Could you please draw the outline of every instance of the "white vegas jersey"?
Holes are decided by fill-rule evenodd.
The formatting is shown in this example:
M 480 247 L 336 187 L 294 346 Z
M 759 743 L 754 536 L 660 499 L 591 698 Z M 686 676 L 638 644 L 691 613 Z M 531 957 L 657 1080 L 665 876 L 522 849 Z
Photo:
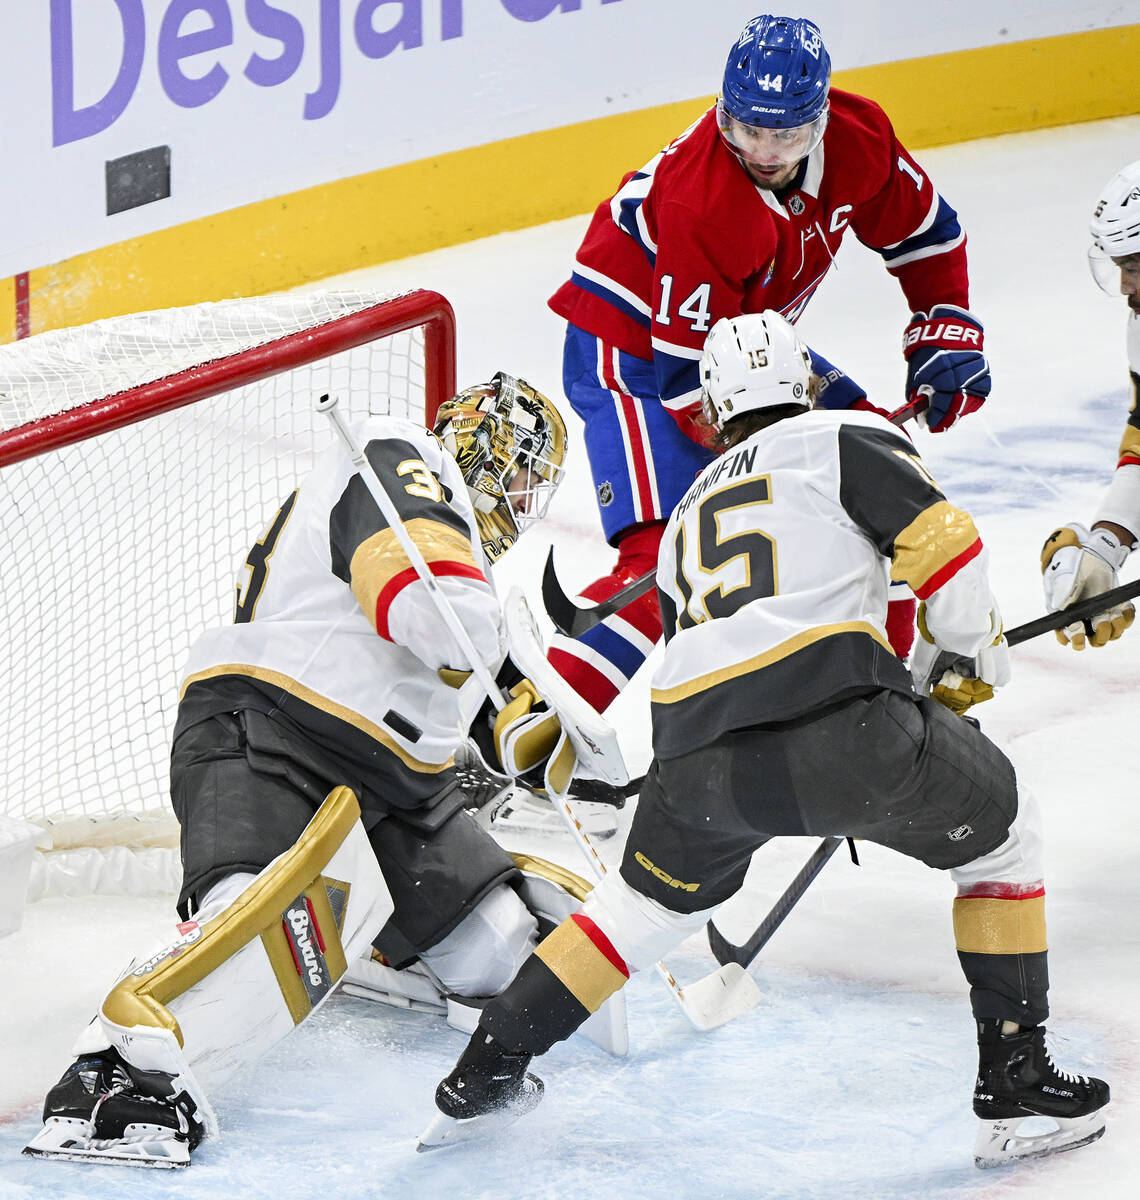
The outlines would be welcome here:
M 978 631 L 988 627 L 989 593 L 981 541 L 970 515 L 948 503 L 905 435 L 874 413 L 814 411 L 778 422 L 746 439 L 705 469 L 673 513 L 661 544 L 657 578 L 667 643 L 663 662 L 652 680 L 655 754 L 666 759 L 708 743 L 725 730 L 791 719 L 846 696 L 885 687 L 911 693 L 910 675 L 891 650 L 885 632 L 888 583 L 899 579 L 941 613 L 943 628 L 972 629 L 954 649 L 973 653 Z
M 448 686 L 437 669 L 471 667 L 340 443 L 330 448 L 273 519 L 250 553 L 235 592 L 235 623 L 205 633 L 193 647 L 185 671 L 178 729 L 225 709 L 252 707 L 292 722 L 335 760 L 356 765 L 354 775 L 367 779 L 370 765 L 384 758 L 389 771 L 430 788 L 464 735 L 483 693 Z M 500 605 L 489 577 L 466 488 L 458 466 L 433 435 L 420 426 L 392 418 L 372 418 L 356 434 L 406 526 L 486 665 L 494 672 L 502 661 Z
M 1140 313 L 1129 311 L 1126 340 L 1127 352 L 1132 388 L 1132 406 L 1119 448 L 1117 465 L 1111 482 L 1093 522 L 1108 521 L 1120 525 L 1140 537 Z

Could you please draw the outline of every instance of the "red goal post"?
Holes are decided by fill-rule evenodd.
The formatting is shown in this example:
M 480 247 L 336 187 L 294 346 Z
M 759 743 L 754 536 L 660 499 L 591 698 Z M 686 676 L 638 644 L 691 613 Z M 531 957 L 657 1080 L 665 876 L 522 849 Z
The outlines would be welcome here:
M 312 409 L 317 395 L 334 393 L 351 421 L 383 411 L 430 424 L 439 405 L 456 392 L 455 318 L 447 299 L 429 290 L 394 295 L 340 291 L 283 294 L 134 314 L 38 335 L 0 348 L 0 520 L 5 532 L 0 558 L 0 704 L 5 750 L 0 756 L 0 812 L 38 827 L 43 854 L 34 871 L 32 895 L 50 893 L 52 871 L 84 875 L 93 890 L 135 890 L 146 847 L 173 845 L 176 829 L 168 798 L 168 756 L 180 673 L 191 643 L 206 628 L 232 619 L 233 596 L 243 559 L 281 502 L 333 435 L 329 423 Z

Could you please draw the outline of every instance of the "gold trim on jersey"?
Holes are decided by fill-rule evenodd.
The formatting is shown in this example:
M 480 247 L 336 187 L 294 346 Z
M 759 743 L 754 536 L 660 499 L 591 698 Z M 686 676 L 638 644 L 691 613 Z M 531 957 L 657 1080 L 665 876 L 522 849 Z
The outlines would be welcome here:
M 421 774 L 437 774 L 452 766 L 454 760 L 450 757 L 443 763 L 432 763 L 421 761 L 409 753 L 381 726 L 369 720 L 354 710 L 336 703 L 281 672 L 250 664 L 230 663 L 217 665 L 189 676 L 183 682 L 179 699 L 183 699 L 188 688 L 195 683 L 222 676 L 243 676 L 261 681 L 281 690 L 324 713 L 353 727 L 382 745 L 397 757 L 404 765 Z
M 378 597 L 396 576 L 414 568 L 392 529 L 388 528 L 379 531 L 368 538 L 357 547 L 350 562 L 350 587 L 359 604 L 375 629 Z M 414 518 L 405 522 L 405 528 L 427 562 L 459 562 L 478 569 L 470 539 L 463 533 L 440 522 L 425 518 Z
M 693 679 L 666 689 L 651 689 L 651 702 L 658 704 L 677 703 L 726 682 L 763 669 L 793 654 L 832 636 L 847 633 L 861 633 L 867 635 L 893 655 L 885 635 L 868 622 L 852 621 L 812 627 L 761 654 L 724 668 L 698 676 Z
M 194 987 L 253 940 L 279 928 L 287 907 L 303 893 L 320 902 L 317 906 L 325 942 L 325 958 L 335 983 L 347 967 L 338 925 L 334 919 L 324 884 L 343 889 L 347 885 L 326 879 L 321 875 L 361 815 L 355 793 L 343 786 L 332 790 L 293 847 L 263 871 L 222 913 L 206 922 L 196 940 L 166 948 L 165 955 L 135 966 L 133 972 L 117 983 L 101 1006 L 104 1017 L 124 1029 L 140 1026 L 169 1030 L 184 1048 L 183 1034 L 168 1004 Z M 279 981 L 285 968 L 281 954 L 269 955 Z M 309 1009 L 297 1016 L 296 998 L 284 997 L 296 1023 Z M 286 947 L 288 973 L 296 974 L 295 965 Z
M 977 541 L 979 534 L 969 514 L 942 499 L 921 512 L 894 540 L 893 559 L 890 574 L 892 580 L 905 582 L 913 589 L 920 589 L 935 575 Z
M 1028 954 L 1045 952 L 1047 947 L 1043 896 L 1021 899 L 1005 899 L 986 897 L 958 897 L 953 902 L 953 923 L 957 949 L 963 953 L 986 954 Z
M 1117 457 L 1140 457 L 1140 429 L 1127 424 L 1121 441 Z

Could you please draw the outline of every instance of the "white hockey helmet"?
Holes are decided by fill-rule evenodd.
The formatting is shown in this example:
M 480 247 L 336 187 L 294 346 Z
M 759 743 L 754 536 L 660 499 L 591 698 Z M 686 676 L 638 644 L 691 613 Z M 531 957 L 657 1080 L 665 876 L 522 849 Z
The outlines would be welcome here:
M 787 405 L 810 407 L 809 384 L 812 371 L 809 354 L 790 323 L 775 310 L 720 319 L 713 327 L 706 340 L 700 363 L 700 375 L 703 391 L 702 401 L 705 419 L 718 429 L 731 419 L 747 412 Z
M 1140 160 L 1122 168 L 1102 189 L 1090 223 L 1092 244 L 1088 252 L 1089 265 L 1095 280 L 1102 289 L 1112 295 L 1119 293 L 1118 263 L 1113 261 L 1140 253 Z

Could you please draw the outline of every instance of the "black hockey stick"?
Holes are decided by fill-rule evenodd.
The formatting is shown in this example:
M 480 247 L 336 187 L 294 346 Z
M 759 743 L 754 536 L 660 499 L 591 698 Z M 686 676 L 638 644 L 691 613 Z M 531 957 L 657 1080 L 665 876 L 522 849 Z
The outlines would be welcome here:
M 587 608 L 580 607 L 565 593 L 560 584 L 554 567 L 553 547 L 549 550 L 544 569 L 542 583 L 542 598 L 548 614 L 559 631 L 569 637 L 578 638 L 619 610 L 651 590 L 655 584 L 656 572 L 650 571 L 637 578 L 607 599 Z M 893 424 L 900 425 L 922 413 L 928 405 L 927 397 L 921 396 L 886 416 Z
M 1064 627 L 1078 620 L 1086 620 L 1108 609 L 1140 596 L 1140 578 L 1077 602 L 1064 609 L 1049 613 L 1007 631 L 1006 640 L 1011 647 L 1036 637 L 1044 633 Z
M 842 837 L 830 836 L 822 839 L 805 864 L 752 935 L 741 945 L 731 944 L 709 920 L 706 928 L 709 945 L 715 958 L 722 965 L 733 962 L 747 968 L 764 947 L 829 859 L 844 841 Z
M 553 559 L 553 547 L 550 547 L 544 569 L 542 583 L 542 598 L 548 614 L 560 632 L 570 637 L 577 638 L 652 589 L 655 585 L 656 571 L 650 571 L 637 578 L 606 600 L 586 609 L 580 608 L 563 590 L 558 580 Z

